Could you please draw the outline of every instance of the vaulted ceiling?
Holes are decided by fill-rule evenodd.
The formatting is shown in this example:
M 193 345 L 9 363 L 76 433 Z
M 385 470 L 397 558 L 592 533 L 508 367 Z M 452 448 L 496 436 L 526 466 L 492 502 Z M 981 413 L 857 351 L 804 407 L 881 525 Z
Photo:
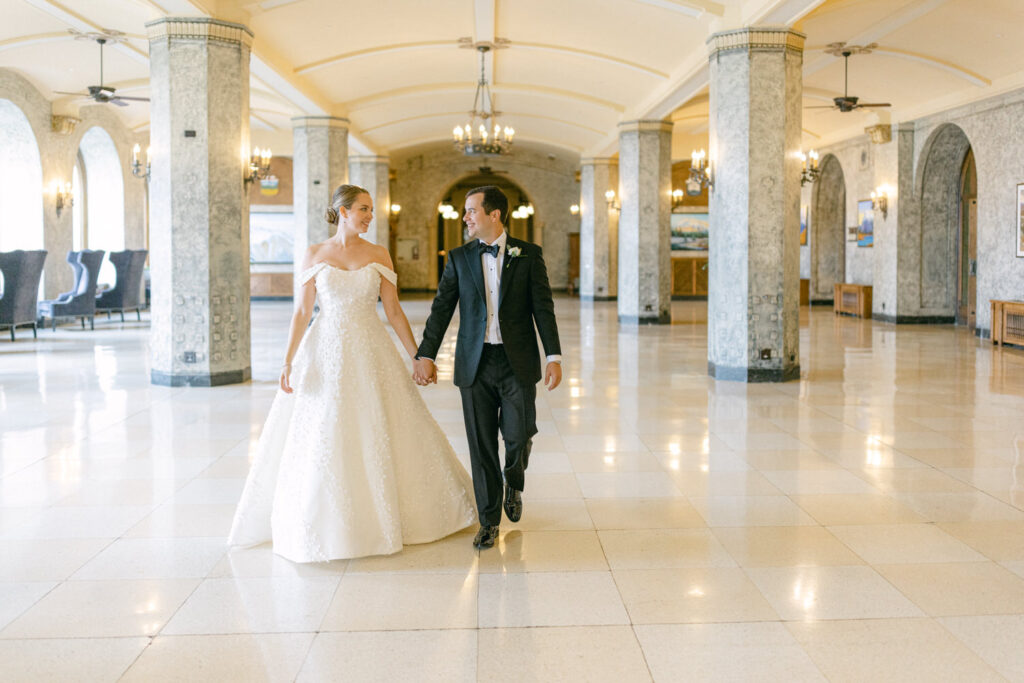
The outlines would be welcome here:
M 148 47 L 144 23 L 165 14 L 213 16 L 246 24 L 254 33 L 251 102 L 254 143 L 290 150 L 291 116 L 331 114 L 350 118 L 353 151 L 391 153 L 406 147 L 445 139 L 471 106 L 479 69 L 478 54 L 465 46 L 482 41 L 499 45 L 486 57 L 486 69 L 502 118 L 516 128 L 518 139 L 586 156 L 614 154 L 618 121 L 670 116 L 675 122 L 673 156 L 683 158 L 707 140 L 707 37 L 711 32 L 749 24 L 788 24 L 807 35 L 804 63 L 804 105 L 824 105 L 843 92 L 843 60 L 825 52 L 828 43 L 877 44 L 871 53 L 850 59 L 849 91 L 864 100 L 893 103 L 893 108 L 842 113 L 825 109 L 804 109 L 804 147 L 811 147 L 855 135 L 873 123 L 906 120 L 1024 85 L 1024 2 L 1007 0 L 429 0 L 0 0 L 0 65 L 26 75 L 54 104 L 56 113 L 70 113 L 89 101 L 55 92 L 77 92 L 99 81 L 98 45 L 73 39 L 68 29 L 86 32 L 107 28 L 127 33 L 127 41 L 106 49 L 105 78 L 121 95 L 148 95 Z M 149 122 L 145 102 L 115 110 L 131 126 L 144 131 Z

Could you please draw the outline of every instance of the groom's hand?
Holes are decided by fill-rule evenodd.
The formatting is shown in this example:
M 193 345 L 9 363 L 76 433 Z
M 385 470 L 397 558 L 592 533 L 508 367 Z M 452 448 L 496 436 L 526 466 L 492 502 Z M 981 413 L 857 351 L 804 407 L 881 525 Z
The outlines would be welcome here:
M 425 386 L 432 383 L 436 383 L 437 379 L 436 368 L 435 364 L 430 359 L 424 358 L 418 358 L 413 361 L 413 378 L 419 386 Z
M 561 383 L 562 375 L 561 364 L 557 362 L 549 362 L 546 367 L 545 377 L 544 382 L 550 392 L 553 390 Z

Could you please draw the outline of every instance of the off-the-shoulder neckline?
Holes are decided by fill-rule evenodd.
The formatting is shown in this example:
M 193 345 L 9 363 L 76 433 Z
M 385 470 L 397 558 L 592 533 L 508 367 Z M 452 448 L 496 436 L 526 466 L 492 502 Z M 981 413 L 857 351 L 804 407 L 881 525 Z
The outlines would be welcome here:
M 322 261 L 311 265 L 306 271 L 321 265 L 329 267 L 342 272 L 357 272 L 372 266 L 377 266 L 394 273 L 395 271 L 381 263 L 377 262 L 370 262 L 358 268 L 350 269 L 343 268 L 326 261 Z

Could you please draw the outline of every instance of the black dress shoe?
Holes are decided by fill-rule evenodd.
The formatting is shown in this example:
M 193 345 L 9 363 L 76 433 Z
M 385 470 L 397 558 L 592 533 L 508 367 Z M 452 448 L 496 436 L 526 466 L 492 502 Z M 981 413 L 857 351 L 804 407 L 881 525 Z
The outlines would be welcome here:
M 492 548 L 498 536 L 499 526 L 481 526 L 473 541 L 473 545 L 478 549 Z
M 523 505 L 522 503 L 521 492 L 505 485 L 504 510 L 509 520 L 513 522 L 518 522 L 522 515 Z

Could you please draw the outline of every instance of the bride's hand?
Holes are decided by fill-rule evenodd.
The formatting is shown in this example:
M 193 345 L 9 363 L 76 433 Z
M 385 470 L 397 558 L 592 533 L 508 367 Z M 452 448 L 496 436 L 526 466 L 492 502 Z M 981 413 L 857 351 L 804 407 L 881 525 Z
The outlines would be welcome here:
M 293 389 L 290 385 L 290 376 L 291 368 L 290 364 L 286 364 L 282 367 L 279 380 L 279 384 L 282 391 L 286 393 L 293 393 Z

